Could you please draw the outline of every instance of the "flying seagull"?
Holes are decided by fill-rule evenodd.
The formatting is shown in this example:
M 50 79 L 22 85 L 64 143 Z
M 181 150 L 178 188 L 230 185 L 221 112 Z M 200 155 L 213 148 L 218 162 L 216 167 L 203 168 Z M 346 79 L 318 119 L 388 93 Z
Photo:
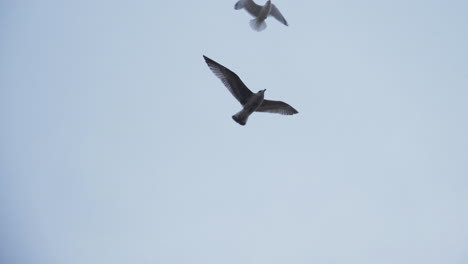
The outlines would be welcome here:
M 237 10 L 245 8 L 248 13 L 255 17 L 255 18 L 250 21 L 250 25 L 253 29 L 257 31 L 261 31 L 265 29 L 267 25 L 266 25 L 265 21 L 267 17 L 271 15 L 283 24 L 288 26 L 286 19 L 282 15 L 275 5 L 271 3 L 271 0 L 267 1 L 264 6 L 257 5 L 253 0 L 240 0 L 235 4 L 234 8 Z
M 265 100 L 264 95 L 266 89 L 261 90 L 256 93 L 254 93 L 250 90 L 247 87 L 235 73 L 225 67 L 205 56 L 203 56 L 209 68 L 223 83 L 235 98 L 240 102 L 243 107 L 241 111 L 232 116 L 233 120 L 241 125 L 245 125 L 249 116 L 254 112 L 263 112 L 276 113 L 286 115 L 292 115 L 299 112 L 286 103 L 279 101 Z

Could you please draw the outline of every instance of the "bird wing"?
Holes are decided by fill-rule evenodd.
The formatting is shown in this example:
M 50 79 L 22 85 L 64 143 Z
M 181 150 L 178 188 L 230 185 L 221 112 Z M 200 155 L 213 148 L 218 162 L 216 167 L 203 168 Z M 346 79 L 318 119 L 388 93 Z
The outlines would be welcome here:
M 258 5 L 252 0 L 241 0 L 235 5 L 235 9 L 238 9 L 245 8 L 249 14 L 250 13 L 253 16 L 257 17 L 259 14 L 261 10 L 262 6 Z
M 298 111 L 288 104 L 281 101 L 264 100 L 260 106 L 254 111 L 259 112 L 263 112 L 276 113 L 284 115 L 292 115 L 298 113 Z
M 235 98 L 243 105 L 247 102 L 251 95 L 253 94 L 248 88 L 234 72 L 205 56 L 203 56 L 208 66 L 211 70 L 223 83 Z
M 277 7 L 273 4 L 271 6 L 270 15 L 271 15 L 279 21 L 285 25 L 288 26 L 288 24 L 286 20 L 282 15 Z

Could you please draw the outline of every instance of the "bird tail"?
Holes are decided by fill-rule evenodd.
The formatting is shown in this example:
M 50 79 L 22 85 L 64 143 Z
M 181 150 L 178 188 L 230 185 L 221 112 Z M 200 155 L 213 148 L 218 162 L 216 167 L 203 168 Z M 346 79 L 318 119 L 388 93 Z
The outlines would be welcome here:
M 250 25 L 252 28 L 253 29 L 259 32 L 263 30 L 267 27 L 266 22 L 264 20 L 260 20 L 257 18 L 255 18 L 250 21 Z
M 251 113 L 249 113 L 243 109 L 244 110 L 239 111 L 239 112 L 232 116 L 232 119 L 241 125 L 244 126 L 246 123 L 250 114 Z

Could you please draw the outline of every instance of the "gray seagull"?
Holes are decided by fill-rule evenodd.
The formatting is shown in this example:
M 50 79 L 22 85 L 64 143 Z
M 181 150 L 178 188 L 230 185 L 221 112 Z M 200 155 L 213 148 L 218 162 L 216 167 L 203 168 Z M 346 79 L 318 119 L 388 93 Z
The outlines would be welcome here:
M 253 93 L 241 80 L 234 72 L 207 57 L 203 55 L 206 62 L 211 71 L 219 78 L 231 93 L 242 105 L 243 109 L 231 117 L 234 118 L 232 119 L 241 125 L 245 125 L 250 115 L 254 112 L 263 112 L 276 113 L 286 115 L 292 115 L 298 113 L 298 111 L 286 103 L 279 101 L 265 100 L 264 95 L 266 89 L 258 91 L 257 93 Z
M 244 8 L 248 13 L 255 17 L 255 18 L 250 21 L 250 25 L 253 29 L 257 31 L 261 31 L 265 29 L 267 25 L 266 25 L 265 21 L 267 17 L 271 15 L 283 24 L 289 26 L 286 20 L 275 5 L 271 3 L 271 0 L 269 0 L 262 6 L 258 5 L 252 0 L 240 0 L 235 4 L 234 8 L 237 10 Z

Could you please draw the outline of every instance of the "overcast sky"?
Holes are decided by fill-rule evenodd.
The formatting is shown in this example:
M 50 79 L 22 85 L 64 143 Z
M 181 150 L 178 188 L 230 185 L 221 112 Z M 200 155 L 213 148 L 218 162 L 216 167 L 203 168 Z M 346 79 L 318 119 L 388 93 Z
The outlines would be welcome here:
M 0 10 L 0 263 L 22 264 L 129 264 L 241 264 L 394 264 L 467 264 L 468 256 L 468 0 L 392 0 L 273 1 L 289 23 L 289 28 L 269 17 L 265 32 L 254 32 L 249 25 L 250 15 L 243 10 L 234 10 L 235 1 L 82 0 L 78 1 L 48 0 L 2 0 Z M 236 72 L 253 92 L 266 88 L 265 98 L 286 101 L 300 112 L 292 117 L 256 112 L 244 128 L 230 118 L 241 106 L 204 63 L 203 54 Z

